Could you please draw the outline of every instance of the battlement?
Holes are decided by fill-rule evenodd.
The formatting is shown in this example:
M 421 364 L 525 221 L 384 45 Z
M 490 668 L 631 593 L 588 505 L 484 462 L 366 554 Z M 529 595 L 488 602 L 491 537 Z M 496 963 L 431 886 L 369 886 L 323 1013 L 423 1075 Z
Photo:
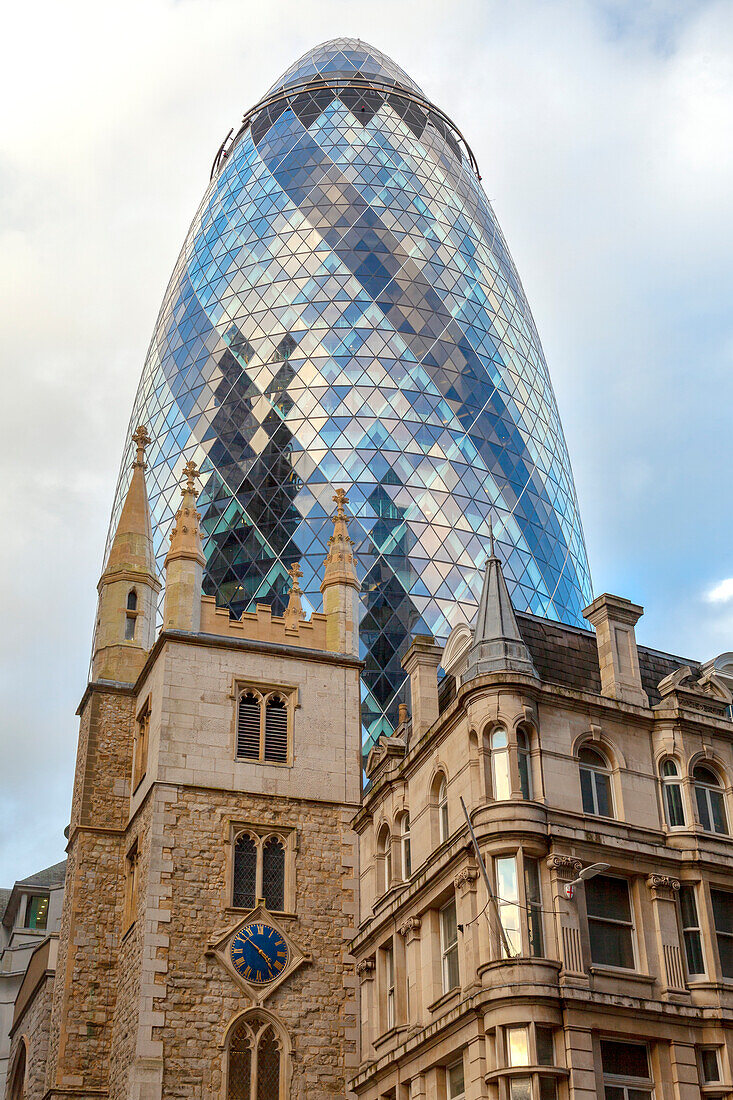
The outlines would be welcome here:
M 326 614 L 314 612 L 309 620 L 299 620 L 293 625 L 286 625 L 285 617 L 273 615 L 270 605 L 258 604 L 255 612 L 244 612 L 239 619 L 231 619 L 228 609 L 217 607 L 214 596 L 201 596 L 201 632 L 220 636 L 283 644 L 318 650 L 328 650 L 326 627 L 328 619 Z

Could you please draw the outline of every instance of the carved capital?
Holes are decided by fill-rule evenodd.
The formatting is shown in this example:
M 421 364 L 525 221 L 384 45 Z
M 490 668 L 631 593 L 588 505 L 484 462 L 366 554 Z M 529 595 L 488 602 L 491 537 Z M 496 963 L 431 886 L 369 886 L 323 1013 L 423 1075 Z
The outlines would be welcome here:
M 421 919 L 416 916 L 410 916 L 398 928 L 399 934 L 407 940 L 418 938 L 420 933 L 421 925 Z
M 562 855 L 552 855 L 548 857 L 546 862 L 549 869 L 555 873 L 560 881 L 565 881 L 570 882 L 577 877 L 583 866 L 581 861 L 573 857 Z
M 454 885 L 455 889 L 459 890 L 463 889 L 468 890 L 473 888 L 478 878 L 479 871 L 472 867 L 465 867 L 458 873 L 454 879 Z
M 358 976 L 363 980 L 373 977 L 375 969 L 375 960 L 373 956 L 361 960 L 356 965 L 355 969 Z
M 646 879 L 647 885 L 651 892 L 652 898 L 671 901 L 674 900 L 675 895 L 680 889 L 680 881 L 672 877 L 656 874 L 651 874 Z

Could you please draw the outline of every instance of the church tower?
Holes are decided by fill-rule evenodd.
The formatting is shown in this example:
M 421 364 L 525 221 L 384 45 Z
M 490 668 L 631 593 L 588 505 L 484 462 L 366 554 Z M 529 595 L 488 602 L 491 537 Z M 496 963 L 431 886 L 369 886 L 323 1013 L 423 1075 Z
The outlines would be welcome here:
M 144 474 L 147 433 L 139 429 L 132 479 L 100 588 L 92 678 L 80 706 L 81 728 L 69 841 L 69 866 L 53 1003 L 45 1097 L 147 1100 L 189 1096 L 234 1100 L 343 1097 L 358 1061 L 356 980 L 349 950 L 358 900 L 355 836 L 350 827 L 361 797 L 360 662 L 358 658 L 358 589 L 343 489 L 335 493 L 334 535 L 324 567 L 324 612 L 303 618 L 297 562 L 291 568 L 292 588 L 284 617 L 261 605 L 236 620 L 201 593 L 202 557 L 196 502 L 197 467 L 188 463 L 168 552 L 163 630 L 153 638 L 154 604 L 160 584 L 154 574 Z M 134 627 L 127 626 L 127 595 L 134 590 L 138 598 Z

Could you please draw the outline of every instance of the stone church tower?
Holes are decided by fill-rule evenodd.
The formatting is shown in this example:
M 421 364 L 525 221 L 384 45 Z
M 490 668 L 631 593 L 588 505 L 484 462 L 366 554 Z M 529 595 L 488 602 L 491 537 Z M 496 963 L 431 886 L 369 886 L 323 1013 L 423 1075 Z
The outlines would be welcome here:
M 190 462 L 168 553 L 163 631 L 155 639 L 156 578 L 144 474 L 147 433 L 140 428 L 131 485 L 101 583 L 91 678 L 79 708 L 81 724 L 68 849 L 68 871 L 45 1074 L 31 1074 L 33 1097 L 130 1100 L 189 1097 L 228 1100 L 343 1097 L 357 1062 L 356 982 L 348 945 L 356 920 L 358 867 L 351 822 L 361 794 L 359 676 L 355 606 L 359 586 L 341 489 L 323 580 L 325 613 L 303 620 L 296 564 L 288 612 L 277 618 L 264 605 L 234 621 L 201 592 L 202 554 L 196 507 L 196 467 Z

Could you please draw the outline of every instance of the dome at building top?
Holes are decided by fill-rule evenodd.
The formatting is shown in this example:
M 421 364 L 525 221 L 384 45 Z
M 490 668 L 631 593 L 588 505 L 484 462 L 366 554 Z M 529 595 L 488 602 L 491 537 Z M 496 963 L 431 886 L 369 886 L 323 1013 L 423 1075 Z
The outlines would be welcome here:
M 337 78 L 346 79 L 360 77 L 403 87 L 420 95 L 424 94 L 418 85 L 393 61 L 377 49 L 358 39 L 348 38 L 335 38 L 319 45 L 303 54 L 268 91 L 268 96 L 278 90 L 309 81 L 320 76 L 325 80 Z

